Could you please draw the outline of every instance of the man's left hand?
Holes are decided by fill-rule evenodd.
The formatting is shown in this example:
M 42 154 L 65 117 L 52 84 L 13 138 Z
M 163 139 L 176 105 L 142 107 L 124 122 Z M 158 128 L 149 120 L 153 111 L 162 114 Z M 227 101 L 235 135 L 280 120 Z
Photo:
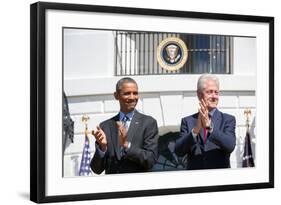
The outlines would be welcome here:
M 209 117 L 209 113 L 207 105 L 205 101 L 203 100 L 205 99 L 201 99 L 199 104 L 200 106 L 199 113 L 200 111 L 201 117 L 202 127 L 206 128 L 209 127 L 210 127 L 211 123 L 211 121 Z
M 117 125 L 119 134 L 119 138 L 120 144 L 121 146 L 126 147 L 127 144 L 128 146 L 127 137 L 127 133 L 126 129 L 123 124 L 123 123 L 119 121 L 115 123 L 117 123 Z

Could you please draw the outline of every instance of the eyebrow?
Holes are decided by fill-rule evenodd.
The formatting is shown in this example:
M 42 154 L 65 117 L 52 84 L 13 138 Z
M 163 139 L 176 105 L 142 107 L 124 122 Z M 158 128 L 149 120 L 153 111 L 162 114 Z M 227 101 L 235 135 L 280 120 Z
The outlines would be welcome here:
M 122 93 L 126 94 L 127 93 L 131 93 L 138 94 L 138 91 L 129 91 L 123 92 L 122 90 Z

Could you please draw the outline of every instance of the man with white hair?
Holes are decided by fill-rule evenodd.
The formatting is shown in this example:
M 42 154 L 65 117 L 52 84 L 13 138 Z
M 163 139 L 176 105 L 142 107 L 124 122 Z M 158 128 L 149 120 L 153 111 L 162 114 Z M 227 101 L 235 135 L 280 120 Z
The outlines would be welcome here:
M 204 74 L 199 77 L 197 85 L 197 94 L 199 102 L 199 108 L 198 113 L 188 116 L 182 119 L 180 130 L 180 137 L 176 142 L 175 152 L 179 156 L 183 156 L 187 154 L 187 170 L 202 169 L 230 168 L 230 155 L 234 149 L 236 142 L 235 129 L 236 121 L 234 116 L 220 112 L 217 108 L 219 97 L 219 80 L 215 75 L 209 74 Z

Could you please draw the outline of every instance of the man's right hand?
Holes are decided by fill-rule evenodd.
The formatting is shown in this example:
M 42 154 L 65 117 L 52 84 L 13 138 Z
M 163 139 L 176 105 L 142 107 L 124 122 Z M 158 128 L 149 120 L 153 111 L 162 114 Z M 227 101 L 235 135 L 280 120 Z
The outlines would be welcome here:
M 99 145 L 100 149 L 104 152 L 106 151 L 107 147 L 107 141 L 106 136 L 102 129 L 98 126 L 97 127 L 97 131 L 92 130 L 92 134 L 93 134 L 96 140 L 96 141 Z
M 201 99 L 199 105 L 200 105 L 199 114 L 200 115 L 201 113 L 201 124 L 203 128 L 210 127 L 211 121 L 209 115 L 209 113 L 208 109 L 207 104 L 204 99 Z

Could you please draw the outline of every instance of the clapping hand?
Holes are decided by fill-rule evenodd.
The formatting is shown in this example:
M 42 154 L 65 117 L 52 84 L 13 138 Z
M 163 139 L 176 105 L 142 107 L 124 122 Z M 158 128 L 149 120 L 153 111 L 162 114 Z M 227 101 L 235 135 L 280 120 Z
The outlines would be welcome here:
M 207 105 L 205 101 L 203 100 L 205 99 L 201 99 L 199 103 L 200 108 L 199 109 L 199 116 L 198 120 L 200 117 L 201 121 L 201 124 L 203 128 L 205 128 L 210 127 L 211 121 L 209 117 L 209 113 Z
M 116 122 L 117 124 L 119 134 L 119 138 L 120 144 L 121 146 L 126 147 L 128 142 L 127 141 L 127 133 L 126 129 L 123 124 L 122 122 L 118 121 Z
M 97 143 L 98 143 L 101 150 L 104 151 L 106 150 L 107 146 L 107 141 L 106 136 L 102 129 L 98 126 L 97 127 L 97 131 L 92 130 L 92 134 L 93 134 L 95 138 Z

